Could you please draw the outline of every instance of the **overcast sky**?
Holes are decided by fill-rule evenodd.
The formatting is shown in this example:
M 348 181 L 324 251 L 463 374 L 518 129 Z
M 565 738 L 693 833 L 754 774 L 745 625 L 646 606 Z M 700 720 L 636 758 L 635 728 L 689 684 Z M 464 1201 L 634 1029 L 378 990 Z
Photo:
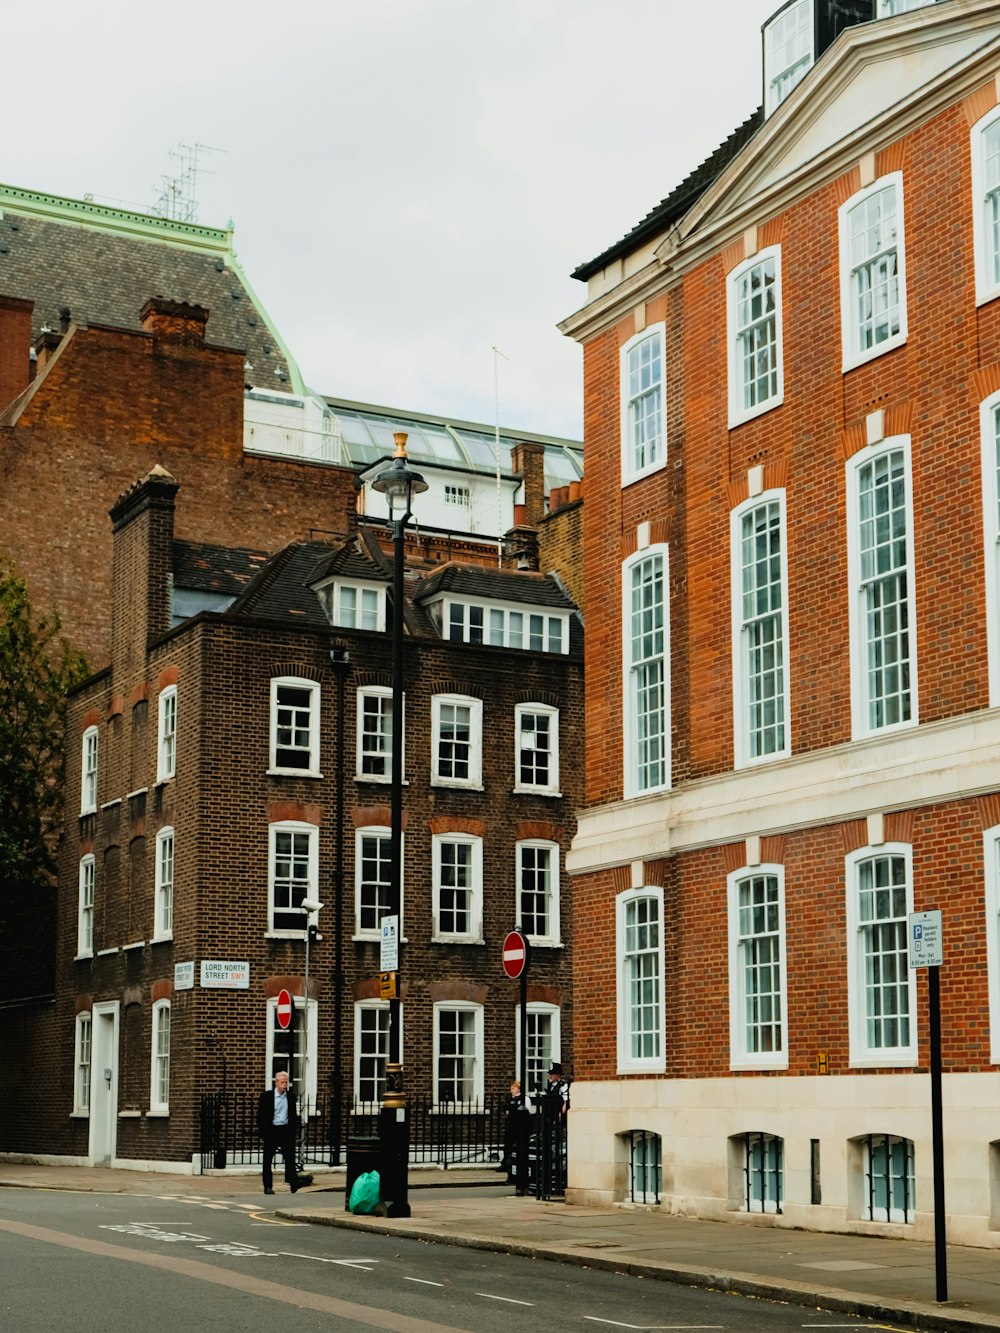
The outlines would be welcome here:
M 9 184 L 150 211 L 180 164 L 170 153 L 180 143 L 209 145 L 198 181 L 199 222 L 223 227 L 232 218 L 239 261 L 312 387 L 322 393 L 493 423 L 495 345 L 510 359 L 499 361 L 500 422 L 508 427 L 578 437 L 582 434 L 581 352 L 554 325 L 584 302 L 585 288 L 568 274 L 628 231 L 755 108 L 760 99 L 760 25 L 781 0 L 492 0 L 299 0 L 222 4 L 215 0 L 175 0 L 155 7 L 130 0 L 51 1 L 6 7 L 4 47 L 32 58 L 6 61 L 0 179 Z

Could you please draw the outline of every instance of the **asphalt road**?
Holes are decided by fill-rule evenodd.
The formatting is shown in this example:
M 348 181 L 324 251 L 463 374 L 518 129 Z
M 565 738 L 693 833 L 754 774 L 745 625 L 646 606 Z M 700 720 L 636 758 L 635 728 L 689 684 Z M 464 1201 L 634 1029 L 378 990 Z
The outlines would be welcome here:
M 242 1197 L 186 1198 L 180 1185 L 176 1193 L 146 1196 L 9 1189 L 0 1192 L 0 1327 L 36 1333 L 168 1333 L 188 1329 L 237 1329 L 244 1333 L 273 1333 L 277 1321 L 294 1332 L 385 1329 L 408 1333 L 516 1333 L 548 1330 L 611 1333 L 614 1329 L 703 1330 L 719 1333 L 782 1333 L 786 1330 L 888 1328 L 871 1321 L 542 1261 L 286 1221 Z

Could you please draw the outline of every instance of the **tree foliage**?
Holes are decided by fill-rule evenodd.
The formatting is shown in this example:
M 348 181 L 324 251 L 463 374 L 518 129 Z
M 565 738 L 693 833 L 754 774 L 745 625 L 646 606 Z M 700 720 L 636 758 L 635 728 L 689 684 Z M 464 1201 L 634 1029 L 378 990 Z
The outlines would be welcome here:
M 66 692 L 87 675 L 86 660 L 63 639 L 58 616 L 34 619 L 26 585 L 9 565 L 0 562 L 0 887 L 26 889 L 48 885 L 54 872 L 54 842 L 62 813 Z

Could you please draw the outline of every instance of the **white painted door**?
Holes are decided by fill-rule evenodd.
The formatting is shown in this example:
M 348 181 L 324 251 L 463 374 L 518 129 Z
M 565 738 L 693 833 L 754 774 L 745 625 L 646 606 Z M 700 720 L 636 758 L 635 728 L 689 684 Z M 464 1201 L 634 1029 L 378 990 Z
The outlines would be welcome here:
M 89 1155 L 92 1165 L 112 1164 L 116 1151 L 118 1083 L 119 1023 L 119 1003 L 115 1001 L 94 1005 L 92 1013 L 92 1046 Z

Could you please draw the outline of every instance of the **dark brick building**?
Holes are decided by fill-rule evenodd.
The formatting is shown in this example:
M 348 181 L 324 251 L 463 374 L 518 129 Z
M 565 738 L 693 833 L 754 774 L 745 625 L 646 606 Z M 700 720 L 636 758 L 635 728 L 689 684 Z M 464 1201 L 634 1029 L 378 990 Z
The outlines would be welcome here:
M 253 554 L 174 540 L 174 477 L 157 467 L 115 504 L 110 662 L 71 696 L 53 1056 L 57 1086 L 46 1132 L 51 1151 L 93 1160 L 189 1163 L 199 1145 L 199 1098 L 208 1090 L 256 1092 L 287 1057 L 274 1012 L 279 991 L 290 990 L 297 1011 L 293 1075 L 316 1098 L 378 1097 L 387 1042 L 386 1006 L 379 998 L 379 922 L 385 908 L 389 847 L 391 584 L 389 564 L 367 527 L 342 542 L 302 541 L 263 561 L 226 611 L 203 610 L 171 626 L 171 577 L 178 568 L 200 568 L 205 584 L 236 587 L 254 566 Z M 407 573 L 404 736 L 403 1053 L 409 1092 L 435 1100 L 496 1100 L 516 1070 L 518 987 L 501 972 L 503 934 L 519 923 L 532 940 L 528 1053 L 534 1082 L 551 1057 L 570 1063 L 570 900 L 563 870 L 582 782 L 582 630 L 575 607 L 555 577 L 493 567 L 412 563 Z M 309 895 L 322 900 L 305 988 L 306 914 L 298 904 Z

